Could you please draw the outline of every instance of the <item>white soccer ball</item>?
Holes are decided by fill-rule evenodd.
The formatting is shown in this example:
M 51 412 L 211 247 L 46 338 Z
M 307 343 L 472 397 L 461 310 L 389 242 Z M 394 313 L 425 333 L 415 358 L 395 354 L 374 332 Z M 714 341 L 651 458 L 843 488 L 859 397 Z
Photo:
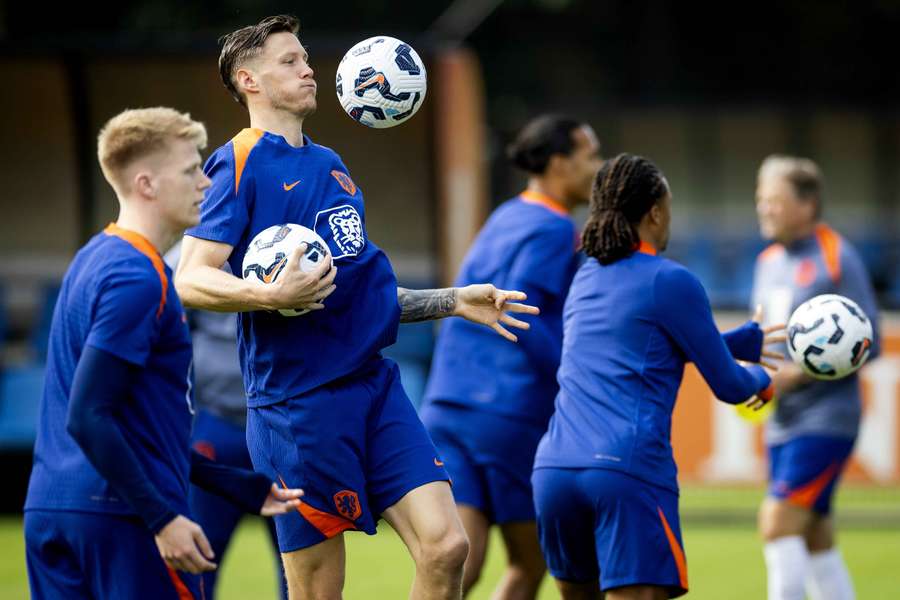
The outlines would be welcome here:
M 375 128 L 386 128 L 398 125 L 409 119 L 422 105 L 427 91 L 427 76 L 424 64 L 413 48 L 400 40 L 386 36 L 375 36 L 360 42 L 347 51 L 337 68 L 336 81 L 337 97 L 344 110 L 350 117 L 367 126 Z
M 291 223 L 271 226 L 257 234 L 249 244 L 242 263 L 242 274 L 244 279 L 266 284 L 274 282 L 283 270 L 290 256 L 304 241 L 308 246 L 301 259 L 299 266 L 303 272 L 309 272 L 321 264 L 323 260 L 332 260 L 327 244 L 316 232 L 303 226 Z M 279 313 L 285 316 L 298 316 L 307 313 L 310 309 L 279 309 Z
M 789 353 L 793 361 L 812 377 L 823 380 L 834 380 L 843 378 L 860 368 L 867 360 L 872 345 L 873 331 L 871 321 L 856 303 L 845 297 L 833 294 L 826 294 L 812 298 L 798 307 L 790 317 L 787 332 Z

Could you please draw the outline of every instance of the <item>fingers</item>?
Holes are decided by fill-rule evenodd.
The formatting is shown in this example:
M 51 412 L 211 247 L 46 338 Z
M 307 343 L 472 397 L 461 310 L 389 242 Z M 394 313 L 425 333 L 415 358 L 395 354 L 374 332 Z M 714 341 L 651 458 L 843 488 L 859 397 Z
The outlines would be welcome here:
M 786 324 L 782 323 L 778 323 L 780 324 L 771 325 L 764 328 L 763 329 L 764 334 L 768 334 L 776 331 L 780 331 L 786 329 Z
M 761 353 L 761 356 L 780 360 L 784 360 L 784 355 L 779 352 L 767 350 L 763 350 Z
M 494 307 L 499 310 L 504 310 L 504 305 L 511 301 L 517 301 L 524 300 L 528 297 L 524 292 L 518 291 L 502 290 L 494 288 Z
M 493 330 L 508 340 L 512 342 L 517 342 L 517 337 L 513 334 L 504 328 L 497 322 L 496 322 L 491 325 L 491 327 Z
M 274 482 L 272 485 L 272 495 L 278 500 L 287 502 L 294 499 L 298 499 L 304 495 L 304 490 L 297 488 L 280 488 Z
M 530 328 L 530 324 L 524 321 L 522 321 L 511 316 L 506 314 L 501 314 L 500 319 L 499 319 L 503 324 L 520 329 L 527 330 Z
M 332 284 L 337 272 L 337 267 L 334 266 L 332 260 L 323 260 L 321 264 L 316 266 L 313 270 L 309 272 L 310 276 L 320 281 L 323 286 L 327 286 Z
M 762 360 L 760 360 L 759 364 L 763 367 L 773 372 L 778 371 L 779 368 L 777 364 L 768 361 Z
M 507 303 L 502 309 L 508 312 L 536 315 L 540 314 L 540 310 L 538 307 L 529 305 L 514 303 Z
M 763 308 L 762 304 L 757 304 L 754 314 L 751 320 L 758 324 L 762 322 L 763 312 Z
M 303 242 L 291 253 L 288 260 L 288 264 L 294 265 L 299 263 L 303 255 L 306 251 L 308 247 L 307 243 Z
M 779 343 L 784 343 L 787 341 L 787 337 L 783 335 L 767 335 L 764 339 L 763 344 L 767 345 Z
M 193 535 L 194 541 L 197 547 L 205 558 L 212 560 L 215 556 L 215 554 L 210 543 L 202 529 L 198 526 Z
M 326 298 L 332 293 L 336 290 L 336 285 L 332 284 L 332 285 L 318 291 L 314 297 L 314 302 L 320 302 Z

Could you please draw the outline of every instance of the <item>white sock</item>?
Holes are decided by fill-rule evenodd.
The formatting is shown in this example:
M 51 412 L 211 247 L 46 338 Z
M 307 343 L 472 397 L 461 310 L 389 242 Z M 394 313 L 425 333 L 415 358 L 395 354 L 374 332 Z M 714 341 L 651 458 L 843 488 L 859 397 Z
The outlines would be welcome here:
M 778 538 L 764 545 L 764 556 L 767 569 L 768 589 L 768 600 L 804 600 L 805 596 L 804 585 L 809 567 L 809 554 L 803 537 L 799 535 Z
M 807 576 L 806 587 L 810 600 L 855 600 L 855 593 L 850 575 L 841 554 L 835 547 L 826 551 L 810 555 L 810 567 Z

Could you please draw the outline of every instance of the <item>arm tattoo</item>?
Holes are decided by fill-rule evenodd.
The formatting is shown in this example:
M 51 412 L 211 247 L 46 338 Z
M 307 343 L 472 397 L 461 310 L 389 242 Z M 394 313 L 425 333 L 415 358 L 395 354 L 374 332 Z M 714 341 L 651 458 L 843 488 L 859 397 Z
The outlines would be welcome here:
M 398 300 L 401 307 L 400 322 L 405 323 L 439 319 L 451 316 L 456 307 L 457 301 L 457 288 L 452 288 L 421 290 L 412 290 L 398 287 Z

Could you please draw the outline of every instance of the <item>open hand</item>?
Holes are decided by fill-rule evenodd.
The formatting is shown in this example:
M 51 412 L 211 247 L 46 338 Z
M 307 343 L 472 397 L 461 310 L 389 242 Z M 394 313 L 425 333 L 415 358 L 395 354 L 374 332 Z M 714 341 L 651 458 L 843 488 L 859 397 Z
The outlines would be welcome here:
M 781 323 L 762 328 L 764 335 L 759 364 L 765 368 L 774 371 L 778 371 L 778 365 L 766 359 L 784 360 L 784 356 L 782 353 L 765 349 L 768 345 L 784 343 L 787 339 L 784 333 L 787 324 Z M 752 320 L 759 325 L 762 321 L 763 315 L 763 309 L 761 304 L 756 307 Z
M 304 495 L 303 490 L 299 489 L 279 488 L 274 482 L 269 493 L 259 513 L 263 516 L 272 516 L 280 514 L 284 514 L 296 509 L 300 504 L 299 498 Z
M 518 291 L 499 290 L 491 284 L 474 284 L 458 289 L 456 308 L 453 314 L 465 318 L 470 321 L 488 326 L 507 339 L 513 342 L 517 342 L 517 337 L 506 329 L 503 325 L 525 330 L 529 329 L 529 324 L 513 317 L 506 313 L 518 313 L 536 315 L 540 312 L 538 307 L 517 303 L 527 298 L 525 293 Z

